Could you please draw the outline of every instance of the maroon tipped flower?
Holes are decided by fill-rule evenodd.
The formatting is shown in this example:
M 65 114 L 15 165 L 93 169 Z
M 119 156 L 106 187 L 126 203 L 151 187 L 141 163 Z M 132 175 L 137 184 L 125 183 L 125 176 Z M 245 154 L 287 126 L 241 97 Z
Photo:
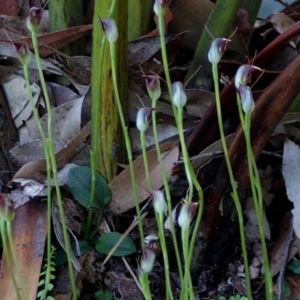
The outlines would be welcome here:
M 169 6 L 171 2 L 171 0 L 156 0 L 154 4 L 154 11 L 157 16 L 164 16 L 166 13 Z
M 154 75 L 147 75 L 143 77 L 145 77 L 146 85 L 147 90 L 150 97 L 152 101 L 157 101 L 161 95 L 161 91 L 160 82 L 158 77 Z
M 164 193 L 160 190 L 154 190 L 149 194 L 151 194 L 152 202 L 153 200 L 153 205 L 155 210 L 158 214 L 162 214 L 166 212 L 167 210 L 167 205 L 165 200 Z
M 143 254 L 140 260 L 140 268 L 143 273 L 147 274 L 151 272 L 153 268 L 156 256 L 154 252 L 150 248 L 146 247 L 143 250 Z
M 240 66 L 235 76 L 235 78 L 234 82 L 237 89 L 239 89 L 240 85 L 247 85 L 247 84 L 249 81 L 250 76 L 251 72 L 256 71 L 262 71 L 261 69 L 255 66 L 251 65 L 244 65 Z
M 31 59 L 31 55 L 27 43 L 17 42 L 12 43 L 12 44 L 14 48 L 18 58 L 22 64 L 23 65 L 28 66 L 29 63 Z
M 208 54 L 208 57 L 209 61 L 213 64 L 218 64 L 221 59 L 221 58 L 225 51 L 227 45 L 230 40 L 229 39 L 221 38 L 217 38 L 212 41 Z
M 184 203 L 181 208 L 178 219 L 178 223 L 180 227 L 184 229 L 189 228 L 190 224 L 194 217 L 197 209 L 198 205 L 197 203 L 192 202 L 190 203 Z
M 30 8 L 29 15 L 27 19 L 27 26 L 30 31 L 37 31 L 39 27 L 42 18 L 43 12 L 43 10 L 39 8 L 35 7 L 31 7 L 33 8 Z
M 252 112 L 255 106 L 255 103 L 252 96 L 252 92 L 249 86 L 241 85 L 240 86 L 238 90 L 239 95 L 242 102 L 242 108 L 245 114 L 246 113 Z
M 177 108 L 182 108 L 186 105 L 187 99 L 187 97 L 183 86 L 181 82 L 177 81 L 178 82 L 174 82 L 172 86 L 173 92 L 173 102 Z
M 140 108 L 137 114 L 136 122 L 136 126 L 139 131 L 143 132 L 147 129 L 151 119 L 153 108 L 149 107 L 145 107 L 141 109 Z
M 112 19 L 102 19 L 98 20 L 100 21 L 103 31 L 107 39 L 110 43 L 113 43 L 117 41 L 118 37 L 118 31 L 117 26 L 114 20 Z

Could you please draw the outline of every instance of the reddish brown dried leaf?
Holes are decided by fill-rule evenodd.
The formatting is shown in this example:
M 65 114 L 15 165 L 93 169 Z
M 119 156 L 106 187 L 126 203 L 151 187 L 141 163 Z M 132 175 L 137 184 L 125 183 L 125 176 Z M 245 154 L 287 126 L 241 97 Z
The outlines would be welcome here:
M 93 25 L 82 25 L 50 33 L 39 36 L 39 44 L 40 56 L 43 57 L 47 56 L 53 53 L 54 51 L 59 49 L 71 42 L 75 41 L 83 36 L 91 30 L 93 29 Z M 27 37 L 23 39 L 14 40 L 11 42 L 20 42 L 22 41 L 27 43 L 30 49 L 34 48 L 33 47 L 32 42 L 30 37 Z M 6 42 L 8 40 L 0 40 Z
M 29 299 L 36 299 L 36 295 L 41 267 L 43 260 L 44 249 L 47 233 L 47 225 L 46 208 L 43 203 L 29 202 L 24 205 L 19 207 L 16 211 L 16 215 L 13 224 L 13 238 L 16 249 L 21 271 L 29 295 Z M 1 299 L 4 300 L 18 299 L 15 289 L 6 264 L 5 259 L 3 259 L 1 273 L 2 273 L 2 277 L 0 281 L 0 291 Z M 15 265 L 11 264 L 14 274 L 18 274 Z

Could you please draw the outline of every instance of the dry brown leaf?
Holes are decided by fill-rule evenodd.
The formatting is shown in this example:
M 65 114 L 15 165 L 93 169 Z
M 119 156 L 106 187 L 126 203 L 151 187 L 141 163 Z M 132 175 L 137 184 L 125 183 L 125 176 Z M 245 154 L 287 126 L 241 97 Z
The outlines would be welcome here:
M 40 56 L 43 57 L 48 56 L 54 52 L 54 51 L 59 49 L 71 42 L 75 41 L 83 36 L 87 33 L 92 30 L 93 26 L 89 24 L 87 25 L 82 25 L 50 33 L 45 34 L 38 37 L 39 45 Z M 11 42 L 23 42 L 27 43 L 30 49 L 34 49 L 33 48 L 32 42 L 30 37 L 13 40 Z M 10 42 L 1 38 L 0 41 L 5 42 Z
M 80 132 L 64 147 L 60 151 L 56 153 L 55 158 L 56 156 L 57 168 L 59 169 L 63 167 L 75 157 L 76 157 L 81 150 L 84 145 L 80 147 L 82 144 L 90 134 L 90 122 L 85 126 L 84 126 Z M 46 169 L 46 164 L 45 159 L 40 159 L 42 160 L 33 161 L 26 164 L 16 173 L 13 179 L 22 178 L 30 178 L 42 183 L 45 181 L 46 177 L 45 173 Z
M 116 214 L 120 214 L 134 207 L 134 201 L 132 191 L 132 187 L 129 167 L 128 167 L 115 178 L 109 184 L 112 194 L 112 198 L 107 208 Z M 143 157 L 141 156 L 134 161 L 134 168 L 136 176 L 136 182 L 138 193 L 138 198 L 141 203 L 149 197 L 149 192 L 147 191 L 147 187 L 144 168 Z M 150 172 L 150 177 L 153 189 L 160 189 L 163 185 L 160 167 L 157 159 L 156 150 L 155 148 L 147 153 Z M 160 149 L 164 153 L 163 162 L 168 178 L 171 174 L 171 171 L 175 162 L 177 162 L 179 154 L 179 150 L 176 142 L 172 142 L 165 145 L 162 145 Z
M 168 9 L 164 17 L 164 27 L 166 31 L 165 33 L 167 33 L 167 31 L 168 25 L 173 18 L 173 13 Z M 143 37 L 150 37 L 157 36 L 159 35 L 158 20 L 157 16 L 155 14 L 154 17 L 154 21 L 157 27 L 152 31 Z
M 43 262 L 44 249 L 47 233 L 47 223 L 46 208 L 43 203 L 29 202 L 16 210 L 16 215 L 13 221 L 13 239 L 16 249 L 21 271 L 29 295 L 29 299 L 36 299 L 36 295 L 37 291 L 42 262 Z M 4 300 L 18 299 L 15 288 L 8 271 L 5 259 L 3 259 L 2 262 L 1 270 L 0 291 L 1 299 Z M 14 274 L 18 274 L 14 264 L 11 264 Z

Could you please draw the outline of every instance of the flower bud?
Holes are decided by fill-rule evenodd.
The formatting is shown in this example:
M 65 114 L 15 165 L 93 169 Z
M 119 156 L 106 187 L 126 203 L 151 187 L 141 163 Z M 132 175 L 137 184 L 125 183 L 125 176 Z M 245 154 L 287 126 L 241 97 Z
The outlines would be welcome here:
M 147 75 L 146 77 L 145 75 L 146 86 L 148 93 L 152 101 L 157 101 L 161 95 L 161 91 L 160 82 L 157 76 L 151 75 Z
M 192 203 L 184 203 L 181 208 L 178 219 L 178 223 L 181 228 L 184 229 L 189 228 L 191 222 L 195 215 L 198 204 L 196 203 L 190 202 Z
M 252 112 L 255 106 L 255 103 L 252 96 L 252 92 L 249 86 L 241 85 L 239 86 L 238 92 L 240 96 L 242 103 L 242 108 L 244 112 L 245 113 Z
M 164 193 L 160 190 L 155 190 L 150 193 L 152 198 L 153 204 L 155 210 L 158 214 L 162 214 L 167 211 L 167 205 L 165 200 Z
M 146 246 L 143 250 L 143 254 L 140 260 L 140 268 L 143 273 L 147 274 L 151 272 L 153 268 L 156 256 L 154 252 L 150 249 L 147 247 Z
M 251 65 L 243 65 L 241 66 L 240 66 L 235 76 L 234 82 L 237 89 L 239 89 L 240 85 L 247 85 L 247 84 L 249 81 L 249 79 L 251 72 L 256 71 L 261 71 L 261 69 L 255 66 Z
M 118 30 L 115 21 L 112 19 L 100 19 L 100 22 L 104 33 L 107 39 L 110 43 L 115 43 L 118 38 Z
M 177 108 L 182 108 L 186 105 L 187 99 L 187 97 L 182 84 L 181 82 L 174 82 L 172 86 L 173 90 L 173 102 Z
M 38 29 L 42 18 L 43 12 L 43 10 L 39 8 L 35 7 L 31 7 L 29 13 L 29 15 L 27 19 L 27 26 L 30 31 L 35 31 L 36 33 Z
M 13 45 L 14 48 L 18 58 L 22 65 L 28 66 L 28 63 L 29 65 L 31 59 L 31 55 L 27 44 L 26 43 L 18 42 L 14 42 Z
M 144 107 L 144 108 L 139 109 L 137 115 L 136 122 L 136 126 L 138 130 L 143 132 L 148 128 L 149 122 L 150 122 L 153 109 L 153 108 L 148 107 Z
M 217 38 L 212 41 L 208 54 L 208 60 L 213 64 L 218 64 L 221 59 L 222 56 L 225 51 L 227 44 L 230 40 L 229 39 L 221 38 Z
M 171 0 L 155 0 L 154 7 L 154 11 L 157 16 L 164 16 L 166 13 L 169 6 L 171 2 Z
M 15 211 L 13 205 L 11 201 L 6 194 L 2 193 L 0 193 L 0 217 L 4 219 L 6 222 L 10 222 L 14 219 L 15 215 Z

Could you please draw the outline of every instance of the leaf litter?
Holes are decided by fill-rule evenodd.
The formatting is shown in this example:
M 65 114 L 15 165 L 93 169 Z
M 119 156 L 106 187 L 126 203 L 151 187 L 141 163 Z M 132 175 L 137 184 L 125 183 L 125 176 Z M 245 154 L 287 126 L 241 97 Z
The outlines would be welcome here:
M 89 91 L 90 58 L 86 57 L 80 57 L 81 63 L 76 65 L 77 58 L 70 59 L 71 72 L 62 65 L 53 59 L 42 59 L 43 67 L 45 72 L 66 77 L 73 85 L 73 89 L 58 86 L 53 83 L 48 83 L 52 90 L 55 119 L 54 127 L 56 142 L 56 155 L 59 168 L 68 173 L 64 168 L 73 167 L 75 165 L 65 166 L 84 149 L 89 149 L 86 144 L 90 131 L 90 123 L 82 128 L 81 119 L 81 111 L 83 99 Z M 22 166 L 15 176 L 13 182 L 21 186 L 14 191 L 24 196 L 28 201 L 46 190 L 45 181 L 45 162 L 38 134 L 30 119 L 31 113 L 23 88 L 22 94 L 9 94 L 13 100 L 9 101 L 17 128 L 24 126 L 19 130 L 21 144 L 11 150 L 12 156 L 18 164 Z M 129 179 L 129 171 L 127 166 L 110 184 L 112 191 L 112 200 L 106 209 L 116 215 L 122 215 L 134 207 L 132 199 L 131 183 Z M 73 40 L 77 39 L 91 30 L 91 25 L 82 25 L 57 33 L 48 34 L 44 31 L 40 37 L 42 56 L 46 56 Z M 135 41 L 130 44 L 129 61 L 131 65 L 147 63 L 150 59 L 157 55 L 160 49 L 157 37 L 149 38 L 150 37 Z M 197 118 L 202 117 L 213 100 L 213 94 L 203 91 L 187 91 L 194 94 L 194 99 L 189 101 L 184 117 L 188 119 L 192 115 Z M 106 285 L 123 295 L 136 287 L 132 279 L 130 279 L 121 272 L 107 271 L 105 279 Z M 161 150 L 165 151 L 164 162 L 168 177 L 177 172 L 176 165 L 180 164 L 179 159 L 179 150 L 177 144 L 173 142 L 161 146 Z M 192 159 L 195 170 L 203 171 L 202 166 L 211 164 L 211 157 L 222 156 L 221 144 L 217 142 Z M 166 128 L 171 128 L 166 116 L 173 116 L 167 99 L 161 102 L 160 134 L 162 134 L 161 141 L 165 142 L 176 137 L 176 130 L 172 128 L 172 134 L 166 133 Z M 134 162 L 134 167 L 137 173 L 139 197 L 141 203 L 149 197 L 146 187 L 144 170 L 141 157 L 138 157 Z M 22 87 L 21 77 L 16 75 L 12 76 L 12 70 L 1 66 L 0 74 L 4 89 L 9 90 L 15 86 Z M 153 185 L 158 189 L 163 188 L 155 150 L 149 150 L 148 155 Z M 253 248 L 254 255 L 252 262 L 253 272 L 253 277 L 259 278 L 261 257 L 259 251 Z M 286 182 L 289 198 L 293 198 L 294 193 L 289 191 L 290 187 L 285 171 L 292 172 L 285 165 L 285 159 L 290 159 L 292 149 L 287 149 L 285 144 L 283 171 Z M 15 57 L 10 44 L 0 42 L 0 56 Z M 41 265 L 41 259 L 34 265 L 31 286 L 35 287 L 38 280 L 36 276 Z M 38 86 L 34 82 L 32 86 L 35 91 L 35 99 L 36 105 L 41 105 Z M 243 291 L 240 278 L 234 277 L 233 286 L 238 291 Z M 137 101 L 128 103 L 135 109 L 130 118 L 134 123 L 136 110 L 139 106 Z M 276 139 L 280 140 L 278 133 L 286 132 L 286 126 L 281 123 L 278 127 Z M 267 237 L 271 239 L 270 226 L 265 215 L 265 227 Z M 248 207 L 245 213 L 248 217 L 248 221 L 253 219 L 253 208 Z M 11 32 L 14 39 L 29 41 L 28 37 L 24 36 L 17 37 L 12 27 Z M 234 272 L 240 268 L 238 262 L 228 274 L 236 276 Z M 168 35 L 169 41 L 180 39 L 179 35 Z M 20 73 L 20 67 L 16 62 L 12 69 Z M 5 295 L 5 286 L 0 284 L 1 295 Z M 85 152 L 86 160 L 83 164 L 88 165 L 88 159 L 89 151 Z M 55 216 L 55 227 L 59 227 L 59 218 Z M 79 76 L 72 76 L 82 70 L 82 82 Z M 139 152 L 138 142 L 133 140 L 133 144 Z M 129 296 L 138 299 L 138 291 Z M 42 234 L 41 243 L 45 242 L 46 233 Z M 294 203 L 294 214 L 300 208 Z M 81 262 L 74 258 L 76 265 L 80 267 Z M 29 68 L 35 69 L 34 59 Z M 45 219 L 43 219 L 41 228 L 45 228 Z M 62 178 L 61 185 L 65 184 L 66 180 Z M 46 123 L 46 115 L 41 119 Z M 288 162 L 295 167 L 296 162 Z M 26 217 L 20 217 L 21 223 Z M 39 245 L 40 249 L 43 253 L 43 246 Z M 295 115 L 293 120 L 300 120 Z M 110 225 L 115 227 L 113 220 Z M 146 104 L 150 101 L 144 98 Z M 29 201 L 28 207 L 33 204 Z M 79 214 L 73 214 L 78 218 Z M 29 228 L 24 226 L 25 231 Z M 21 230 L 22 234 L 27 233 Z M 17 206 L 22 204 L 17 202 Z M 74 226 L 78 226 L 75 221 Z M 34 238 L 30 233 L 30 238 Z M 24 244 L 29 244 L 28 240 Z

